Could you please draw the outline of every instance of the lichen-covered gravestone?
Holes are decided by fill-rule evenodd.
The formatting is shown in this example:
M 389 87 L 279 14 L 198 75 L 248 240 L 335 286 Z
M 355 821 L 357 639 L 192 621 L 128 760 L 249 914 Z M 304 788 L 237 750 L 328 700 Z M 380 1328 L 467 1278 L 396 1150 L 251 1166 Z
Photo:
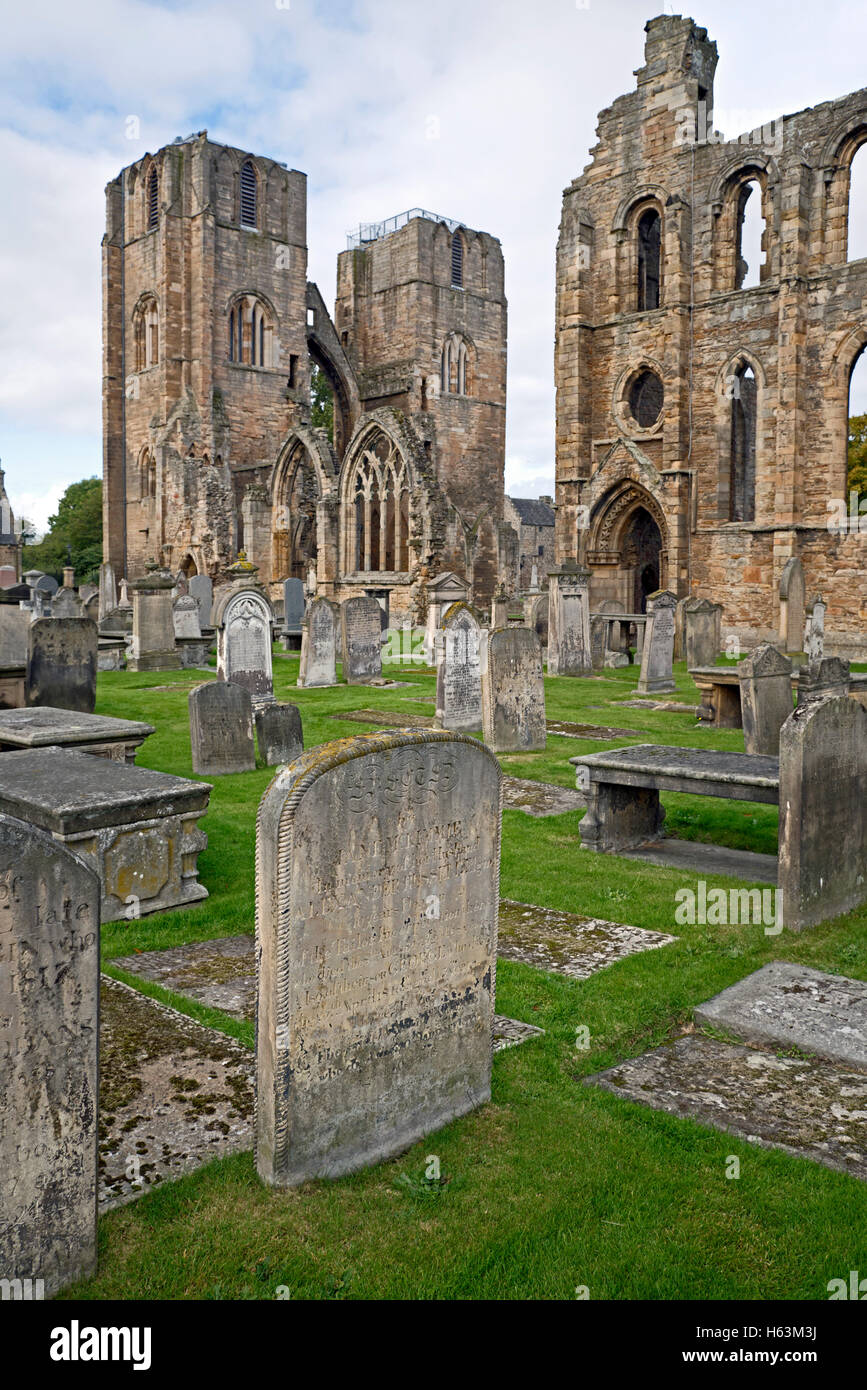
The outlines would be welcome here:
M 175 640 L 201 639 L 201 627 L 198 601 L 191 595 L 187 594 L 177 598 L 173 605 L 173 621 Z
M 200 627 L 204 629 L 211 626 L 211 612 L 213 597 L 213 588 L 210 576 L 199 574 L 192 577 L 189 582 L 189 594 L 196 599 L 199 609 Z
M 436 715 L 443 728 L 463 732 L 476 732 L 482 729 L 481 684 L 481 654 L 482 632 L 477 618 L 466 604 L 460 602 L 451 606 L 444 615 L 441 633 L 442 643 L 437 670 L 436 703 Z
M 850 663 L 840 658 L 830 657 L 806 664 L 799 668 L 796 681 L 797 697 L 797 705 L 801 706 L 815 700 L 835 696 L 848 695 L 850 684 Z
M 782 726 L 793 710 L 791 661 L 770 644 L 762 644 L 740 663 L 737 669 L 739 677 L 745 752 L 754 754 L 778 756 L 779 751 L 779 739 Z
M 443 731 L 403 731 L 338 741 L 310 751 L 274 778 L 260 805 L 257 824 L 256 927 L 258 969 L 256 1158 L 259 1175 L 269 1184 L 288 1187 L 311 1178 L 340 1175 L 386 1158 L 489 1099 L 496 952 L 502 778 L 496 759 L 477 740 Z
M 326 598 L 315 598 L 311 602 L 302 632 L 302 647 L 298 685 L 304 687 L 332 686 L 336 683 L 337 644 L 340 621 L 340 608 Z
M 592 672 L 589 605 L 589 590 L 590 570 L 573 563 L 566 564 L 559 570 L 550 572 L 549 579 L 548 671 L 550 675 L 575 676 L 589 676 Z
M 343 674 L 348 683 L 364 683 L 382 675 L 382 641 L 381 608 L 376 599 L 368 597 L 353 597 L 342 603 Z
M 303 752 L 303 739 L 301 715 L 297 705 L 274 703 L 258 709 L 255 714 L 255 726 L 259 752 L 267 766 L 274 766 L 292 761 Z
M 49 706 L 91 714 L 95 706 L 98 646 L 98 633 L 96 624 L 90 620 L 79 618 L 42 618 L 34 621 L 29 627 L 26 690 L 26 705 Z
M 273 700 L 272 652 L 271 647 L 271 609 L 264 594 L 254 589 L 241 589 L 230 593 L 221 600 L 215 617 L 219 631 L 218 640 L 218 679 L 242 686 L 248 690 L 255 704 Z
M 683 640 L 687 669 L 715 665 L 721 644 L 722 605 L 703 598 L 689 598 L 683 606 Z
M 241 686 L 218 681 L 197 686 L 189 695 L 190 730 L 193 771 L 200 776 L 221 775 L 254 770 L 256 765 L 253 729 L 253 708 L 250 693 Z
M 637 688 L 639 693 L 644 694 L 676 690 L 673 674 L 673 655 L 674 649 L 676 596 L 669 591 L 659 590 L 647 597 L 647 627 L 642 655 L 641 671 Z
M 518 752 L 541 751 L 546 748 L 546 723 L 545 696 L 540 643 L 535 633 L 526 628 L 508 628 L 491 633 L 487 645 L 486 659 L 482 665 L 482 701 L 484 736 L 486 744 L 495 752 Z
M 71 1281 L 92 1274 L 96 1266 L 97 1172 L 97 1090 L 100 884 L 96 873 L 44 832 L 6 816 L 0 816 L 0 1056 L 2 1060 L 2 1113 L 0 1117 L 0 1279 L 15 1281 L 13 1297 L 51 1296 Z

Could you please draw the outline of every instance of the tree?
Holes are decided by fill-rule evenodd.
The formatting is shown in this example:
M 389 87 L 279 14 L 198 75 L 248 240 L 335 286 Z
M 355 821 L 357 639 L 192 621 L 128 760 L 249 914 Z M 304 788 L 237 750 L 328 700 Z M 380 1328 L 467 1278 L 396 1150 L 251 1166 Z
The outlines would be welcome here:
M 56 514 L 50 517 L 48 530 L 40 544 L 23 546 L 22 557 L 23 570 L 40 569 L 61 581 L 64 566 L 71 565 L 75 571 L 77 583 L 94 582 L 98 577 L 99 566 L 102 562 L 102 482 L 98 477 L 92 477 L 70 485 L 59 501 Z
M 855 490 L 859 495 L 859 500 L 867 497 L 867 414 L 849 417 L 848 440 L 848 461 L 847 494 Z
M 330 439 L 333 439 L 334 415 L 333 391 L 325 373 L 315 362 L 311 362 L 311 389 L 310 393 L 311 421 L 314 428 L 322 428 L 326 430 Z

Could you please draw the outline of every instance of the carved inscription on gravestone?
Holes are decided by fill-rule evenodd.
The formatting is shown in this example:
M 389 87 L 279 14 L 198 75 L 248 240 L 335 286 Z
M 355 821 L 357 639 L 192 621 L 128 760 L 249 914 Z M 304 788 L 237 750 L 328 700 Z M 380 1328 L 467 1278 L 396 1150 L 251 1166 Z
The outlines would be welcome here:
M 472 612 L 464 604 L 457 604 L 448 610 L 443 620 L 441 657 L 437 670 L 436 711 L 443 728 L 459 731 L 470 732 L 481 730 L 482 724 L 481 689 L 481 651 L 482 633 L 478 622 Z
M 343 676 L 350 683 L 361 683 L 380 676 L 382 671 L 382 637 L 381 608 L 375 599 L 367 597 L 355 597 L 345 601 L 342 606 L 343 648 Z
M 442 731 L 400 732 L 339 741 L 311 751 L 275 777 L 260 806 L 257 827 L 256 937 L 259 968 L 257 1028 L 257 1168 L 264 1181 L 291 1186 L 316 1176 L 335 1176 L 384 1159 L 489 1098 L 496 949 L 502 774 L 494 757 L 476 740 Z
M 254 699 L 273 696 L 270 609 L 264 597 L 254 591 L 242 591 L 229 597 L 223 610 L 218 649 L 218 676 L 225 681 L 240 685 L 249 690 Z
M 193 772 L 206 776 L 248 771 L 255 769 L 255 754 L 252 701 L 249 692 L 241 686 L 222 682 L 213 682 L 196 687 L 189 695 L 191 746 Z
M 0 815 L 0 1073 L 3 1077 L 0 1116 L 0 1279 L 43 1280 L 46 1298 L 73 1280 L 93 1273 L 96 1263 L 97 1165 L 97 1074 L 100 887 L 97 874 L 41 830 Z
M 72 710 L 83 713 L 92 713 L 95 705 L 96 690 L 98 634 L 96 624 L 89 619 L 75 618 L 42 618 L 32 622 L 28 634 L 29 646 L 26 685 L 26 702 L 28 706 L 39 705 Z
M 326 598 L 312 599 L 307 618 L 304 647 L 302 655 L 302 671 L 299 675 L 299 684 L 309 687 L 334 685 L 336 681 L 337 638 L 340 618 L 339 609 Z

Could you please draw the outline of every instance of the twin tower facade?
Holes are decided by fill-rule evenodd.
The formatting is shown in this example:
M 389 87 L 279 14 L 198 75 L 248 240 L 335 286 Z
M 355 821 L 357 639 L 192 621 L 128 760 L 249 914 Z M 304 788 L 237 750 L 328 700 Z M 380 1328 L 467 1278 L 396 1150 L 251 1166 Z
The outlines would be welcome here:
M 104 550 L 117 575 L 138 576 L 149 562 L 218 579 L 243 549 L 266 584 L 315 575 L 317 593 L 339 599 L 373 592 L 396 614 L 419 619 L 425 611 L 425 584 L 440 571 L 453 569 L 468 579 L 476 602 L 489 603 L 512 528 L 503 526 L 506 377 L 506 307 L 502 250 L 496 238 L 417 209 L 363 230 L 338 260 L 334 317 L 307 276 L 306 176 L 280 163 L 215 143 L 201 131 L 127 167 L 107 188 L 107 224 L 103 244 Z M 320 367 L 333 392 L 333 431 L 311 424 L 310 364 Z

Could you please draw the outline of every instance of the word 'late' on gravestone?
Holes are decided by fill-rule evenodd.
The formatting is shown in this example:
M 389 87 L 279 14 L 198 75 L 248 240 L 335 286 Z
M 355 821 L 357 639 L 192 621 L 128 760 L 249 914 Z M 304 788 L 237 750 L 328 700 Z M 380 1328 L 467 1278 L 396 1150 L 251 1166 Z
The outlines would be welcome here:
M 389 1157 L 490 1098 L 492 1027 L 495 984 L 502 778 L 497 760 L 475 739 L 442 731 L 402 731 L 341 740 L 310 751 L 274 778 L 260 805 L 257 823 L 256 935 L 258 960 L 256 1155 L 259 1174 L 269 1185 L 290 1186 L 318 1177 L 341 1175 Z
M 79 618 L 40 618 L 30 625 L 25 699 L 28 706 L 48 706 L 92 714 L 95 706 L 98 644 L 98 629 L 92 620 Z
M 546 746 L 546 717 L 544 683 L 540 642 L 534 631 L 526 628 L 498 629 L 490 634 L 486 659 L 482 672 L 482 702 L 485 743 L 496 752 L 518 752 L 543 751 Z
M 253 726 L 253 708 L 250 693 L 241 686 L 217 681 L 198 686 L 189 694 L 190 729 L 193 772 L 200 775 L 220 775 L 254 770 L 256 765 Z
M 340 625 L 340 607 L 324 597 L 312 599 L 302 630 L 302 645 L 298 681 L 298 685 L 304 687 L 332 686 L 336 683 L 336 667 L 338 636 Z
M 353 597 L 342 603 L 343 671 L 344 679 L 350 683 L 363 683 L 382 675 L 382 638 L 381 609 L 376 599 L 367 597 Z
M 255 710 L 255 728 L 259 752 L 267 766 L 275 766 L 292 761 L 303 752 L 303 739 L 301 715 L 297 705 L 274 703 Z
M 0 1118 L 0 1278 L 39 1288 L 49 1297 L 75 1279 L 90 1275 L 96 1268 L 99 936 L 100 887 L 97 874 L 44 832 L 7 816 L 0 816 L 0 1055 L 2 1059 L 3 1103 Z
M 479 622 L 468 606 L 461 602 L 451 606 L 444 615 L 442 629 L 437 635 L 441 642 L 437 672 L 436 701 L 436 715 L 443 728 L 463 732 L 481 731 L 482 725 L 481 666 L 482 631 Z

